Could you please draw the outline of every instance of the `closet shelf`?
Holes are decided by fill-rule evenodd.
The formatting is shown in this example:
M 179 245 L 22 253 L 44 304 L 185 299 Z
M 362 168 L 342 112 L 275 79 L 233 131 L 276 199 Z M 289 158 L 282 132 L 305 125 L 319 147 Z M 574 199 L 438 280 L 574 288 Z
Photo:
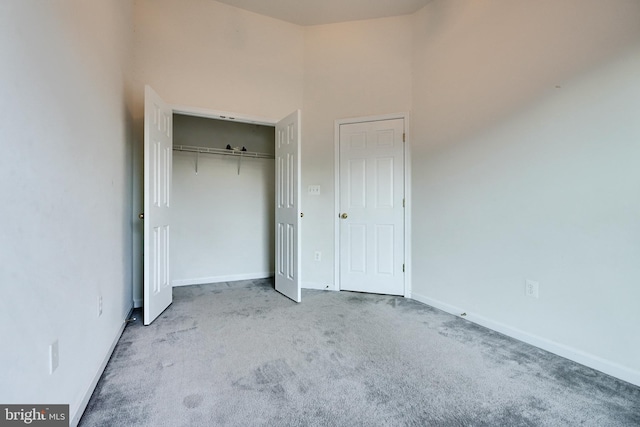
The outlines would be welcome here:
M 232 156 L 254 158 L 270 159 L 274 159 L 276 157 L 272 154 L 256 152 L 235 150 L 231 149 L 202 147 L 195 146 L 175 145 L 173 147 L 173 151 L 181 151 L 208 154 L 227 155 Z

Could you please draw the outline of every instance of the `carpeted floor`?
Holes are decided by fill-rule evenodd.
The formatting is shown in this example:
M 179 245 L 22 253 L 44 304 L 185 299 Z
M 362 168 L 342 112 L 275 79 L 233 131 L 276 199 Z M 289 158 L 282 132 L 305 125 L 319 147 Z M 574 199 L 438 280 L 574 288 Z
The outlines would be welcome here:
M 82 418 L 80 426 L 582 426 L 640 426 L 640 388 L 608 376 L 409 299 L 390 296 L 342 292 L 303 290 L 303 303 L 296 304 L 274 291 L 271 279 L 174 288 L 174 302 L 151 326 L 144 327 L 139 319 L 127 326 Z

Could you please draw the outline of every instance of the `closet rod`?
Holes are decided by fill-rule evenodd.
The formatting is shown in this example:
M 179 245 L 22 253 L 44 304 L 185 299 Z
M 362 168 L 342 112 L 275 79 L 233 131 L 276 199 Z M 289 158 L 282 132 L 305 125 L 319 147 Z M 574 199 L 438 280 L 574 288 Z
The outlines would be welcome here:
M 247 151 L 233 150 L 217 148 L 202 147 L 192 146 L 178 145 L 174 145 L 173 148 L 174 151 L 181 151 L 210 154 L 227 155 L 242 157 L 258 158 L 269 159 L 273 159 L 276 157 L 272 154 L 264 153 Z

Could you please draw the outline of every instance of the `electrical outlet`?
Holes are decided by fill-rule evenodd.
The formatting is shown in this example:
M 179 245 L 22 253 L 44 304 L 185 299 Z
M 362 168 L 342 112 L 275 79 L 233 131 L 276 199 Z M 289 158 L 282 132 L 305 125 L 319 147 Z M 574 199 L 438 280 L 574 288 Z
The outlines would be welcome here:
M 97 315 L 99 318 L 102 314 L 103 304 L 103 300 L 101 295 L 98 296 L 97 307 Z
M 314 256 L 314 260 L 319 262 L 320 260 L 321 262 L 322 256 L 322 255 L 320 251 L 315 251 Z
M 59 364 L 59 344 L 57 338 L 49 347 L 49 370 L 50 374 L 53 374 L 56 369 L 58 368 Z
M 308 188 L 308 194 L 313 195 L 320 195 L 320 185 L 309 185 Z
M 535 281 L 531 280 L 526 280 L 525 285 L 525 290 L 526 296 L 534 298 L 539 298 L 539 283 Z

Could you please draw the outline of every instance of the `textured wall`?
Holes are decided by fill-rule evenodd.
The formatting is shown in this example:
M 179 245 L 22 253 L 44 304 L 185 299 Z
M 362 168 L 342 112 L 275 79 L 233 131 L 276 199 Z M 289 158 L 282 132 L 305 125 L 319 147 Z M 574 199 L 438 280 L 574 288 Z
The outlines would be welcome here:
M 597 1 L 482 2 L 462 1 L 435 1 L 416 14 L 414 23 L 413 112 L 413 216 L 414 296 L 455 312 L 466 312 L 477 320 L 552 349 L 640 384 L 640 342 L 629 338 L 636 335 L 640 317 L 635 306 L 640 297 L 640 222 L 640 143 L 640 94 L 637 80 L 640 70 L 640 3 L 621 0 L 604 3 Z M 525 297 L 525 279 L 539 281 L 539 299 Z
M 0 194 L 2 198 L 0 242 L 0 318 L 2 345 L 0 356 L 0 401 L 7 403 L 70 403 L 71 417 L 76 416 L 100 369 L 132 305 L 131 268 L 131 144 L 130 119 L 126 103 L 132 40 L 132 8 L 128 1 L 93 2 L 5 0 L 0 5 L 0 123 L 2 146 L 0 161 Z M 59 368 L 49 375 L 49 344 L 59 342 Z M 101 295 L 103 314 L 98 318 L 98 299 Z

